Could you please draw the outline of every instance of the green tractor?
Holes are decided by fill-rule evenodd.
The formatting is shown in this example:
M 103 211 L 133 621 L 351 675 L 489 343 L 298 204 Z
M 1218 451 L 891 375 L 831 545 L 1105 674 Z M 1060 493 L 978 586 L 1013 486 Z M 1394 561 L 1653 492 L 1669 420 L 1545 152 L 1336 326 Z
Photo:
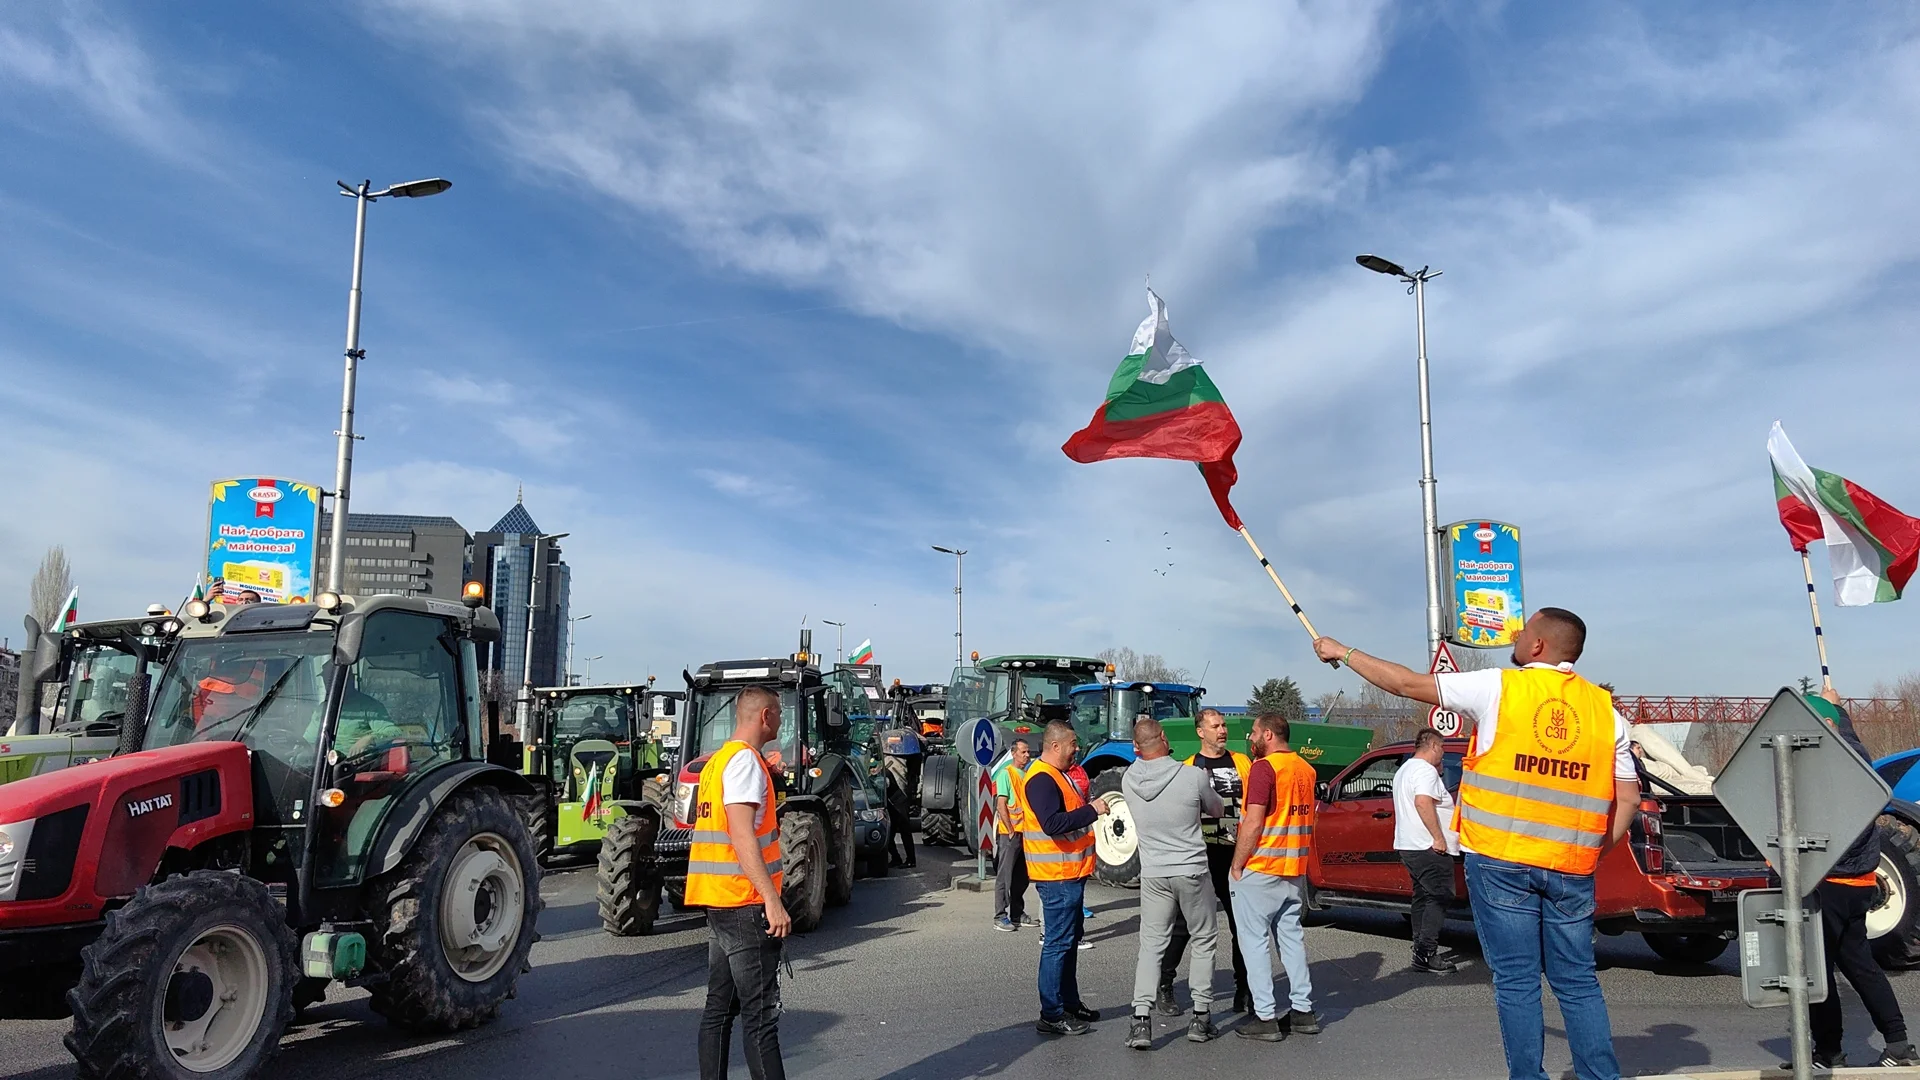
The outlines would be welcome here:
M 129 717 L 136 721 L 145 708 L 150 689 L 181 632 L 182 622 L 156 604 L 145 618 L 101 621 L 73 625 L 54 635 L 41 632 L 36 621 L 27 617 L 28 648 L 24 650 L 15 721 L 0 741 L 0 785 L 138 748 L 122 744 Z
M 663 896 L 682 910 L 693 821 L 693 801 L 702 768 L 734 732 L 737 696 L 747 687 L 760 687 L 777 694 L 783 711 L 779 738 L 761 749 L 773 774 L 784 872 L 782 895 L 797 933 L 817 928 L 827 907 L 844 905 L 851 900 L 859 853 L 856 847 L 857 791 L 863 782 L 842 698 L 822 676 L 811 648 L 811 631 L 801 631 L 801 649 L 790 657 L 715 662 L 685 674 L 688 693 L 675 761 L 675 785 L 669 810 L 664 813 L 650 800 L 626 805 L 627 815 L 611 821 L 600 851 L 597 897 L 604 930 L 619 937 L 651 933 Z
M 1045 654 L 1002 655 L 980 660 L 976 652 L 972 665 L 956 669 L 945 698 L 945 731 L 950 739 L 966 721 L 985 717 L 999 724 L 1003 748 L 1016 736 L 1029 737 L 1037 754 L 1039 734 L 1047 722 L 1071 720 L 1071 691 L 1106 670 L 1105 662 L 1092 658 Z M 961 844 L 969 851 L 977 850 L 979 839 L 979 768 L 969 759 L 949 751 L 945 754 L 930 754 L 924 764 L 921 782 L 922 819 L 929 842 Z
M 656 690 L 648 683 L 538 688 L 532 692 L 529 739 L 523 750 L 522 771 L 536 791 L 527 801 L 526 814 L 539 856 L 597 852 L 612 822 L 627 814 L 626 806 L 643 801 L 664 807 L 666 794 L 662 757 L 663 743 L 670 738 L 681 692 Z

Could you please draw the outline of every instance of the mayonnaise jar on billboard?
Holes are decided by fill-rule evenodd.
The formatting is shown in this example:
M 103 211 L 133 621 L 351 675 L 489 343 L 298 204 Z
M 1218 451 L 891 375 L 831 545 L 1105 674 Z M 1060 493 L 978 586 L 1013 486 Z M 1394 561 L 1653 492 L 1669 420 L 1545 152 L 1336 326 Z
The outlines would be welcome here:
M 1520 532 L 1515 525 L 1485 520 L 1457 522 L 1442 529 L 1448 539 L 1452 620 L 1448 637 L 1453 643 L 1474 648 L 1508 648 L 1525 621 L 1520 555 Z
M 270 477 L 221 480 L 212 483 L 209 505 L 206 571 L 210 600 L 232 604 L 257 602 L 278 603 L 303 602 L 313 595 L 321 492 L 316 485 Z

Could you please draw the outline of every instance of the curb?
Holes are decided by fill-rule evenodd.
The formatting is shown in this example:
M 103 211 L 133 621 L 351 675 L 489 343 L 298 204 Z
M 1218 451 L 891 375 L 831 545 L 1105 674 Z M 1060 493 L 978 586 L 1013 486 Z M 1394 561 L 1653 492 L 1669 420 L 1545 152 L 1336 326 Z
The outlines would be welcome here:
M 1790 1080 L 1793 1072 L 1789 1069 L 1768 1068 L 1743 1070 L 1678 1072 L 1636 1078 L 1636 1080 Z M 1920 1067 L 1848 1067 L 1832 1070 L 1814 1069 L 1815 1076 L 1840 1078 L 1855 1077 L 1904 1078 L 1908 1080 L 1920 1080 Z

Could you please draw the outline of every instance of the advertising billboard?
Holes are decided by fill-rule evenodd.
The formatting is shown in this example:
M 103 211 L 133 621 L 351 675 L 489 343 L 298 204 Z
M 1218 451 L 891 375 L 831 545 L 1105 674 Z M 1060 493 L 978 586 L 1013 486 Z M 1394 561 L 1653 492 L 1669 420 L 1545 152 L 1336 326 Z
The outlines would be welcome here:
M 1525 623 L 1520 552 L 1520 531 L 1511 524 L 1485 520 L 1458 522 L 1443 528 L 1448 542 L 1452 617 L 1449 639 L 1456 644 L 1474 648 L 1503 648 L 1512 645 L 1513 637 Z
M 206 567 L 209 600 L 230 604 L 303 602 L 312 596 L 320 509 L 320 489 L 314 485 L 281 478 L 222 479 L 211 484 Z

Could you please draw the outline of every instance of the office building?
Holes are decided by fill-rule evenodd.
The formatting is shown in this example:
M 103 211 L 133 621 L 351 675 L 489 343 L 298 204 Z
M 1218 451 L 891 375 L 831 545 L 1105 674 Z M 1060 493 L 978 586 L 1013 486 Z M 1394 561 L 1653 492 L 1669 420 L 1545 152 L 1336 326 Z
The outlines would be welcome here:
M 452 517 L 349 513 L 341 589 L 349 595 L 427 596 L 458 601 L 472 561 L 472 537 Z M 316 580 L 324 584 L 328 579 L 331 513 L 321 514 Z
M 497 614 L 502 630 L 500 642 L 488 648 L 484 663 L 508 686 L 519 687 L 527 670 L 528 622 L 530 613 L 533 621 L 531 680 L 535 686 L 560 685 L 564 666 L 565 632 L 569 612 L 570 572 L 557 541 L 546 538 L 520 500 L 491 529 L 473 536 L 472 573 L 487 586 L 486 602 Z

